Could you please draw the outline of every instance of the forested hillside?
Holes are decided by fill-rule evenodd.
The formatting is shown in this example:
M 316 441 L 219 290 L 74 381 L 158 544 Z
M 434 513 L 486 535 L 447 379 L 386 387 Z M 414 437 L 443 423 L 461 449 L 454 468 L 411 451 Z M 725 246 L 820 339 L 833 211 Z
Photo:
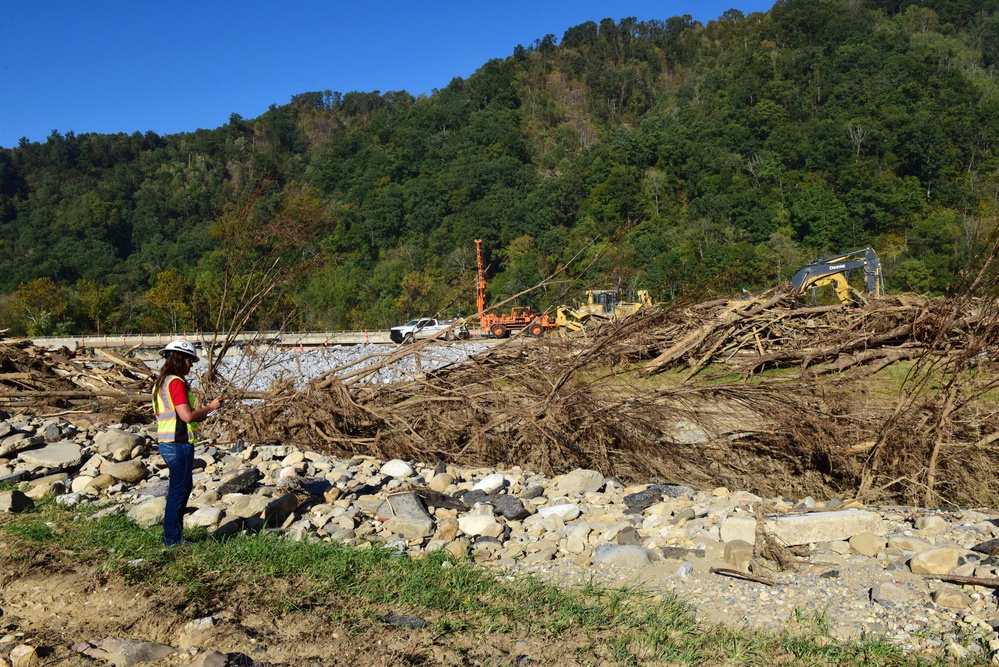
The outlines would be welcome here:
M 731 11 L 706 25 L 684 17 L 592 21 L 537 40 L 424 98 L 402 92 L 306 92 L 252 120 L 233 115 L 222 128 L 168 136 L 52 133 L 48 140 L 0 150 L 0 327 L 31 334 L 211 329 L 217 320 L 241 322 L 240 303 L 261 304 L 246 325 L 381 329 L 414 315 L 474 313 L 475 238 L 484 239 L 491 302 L 520 292 L 569 264 L 547 287 L 521 299 L 539 307 L 576 299 L 584 288 L 649 289 L 656 300 L 770 287 L 815 258 L 871 245 L 881 255 L 889 290 L 944 293 L 996 226 L 999 201 L 999 0 L 781 0 L 766 14 Z

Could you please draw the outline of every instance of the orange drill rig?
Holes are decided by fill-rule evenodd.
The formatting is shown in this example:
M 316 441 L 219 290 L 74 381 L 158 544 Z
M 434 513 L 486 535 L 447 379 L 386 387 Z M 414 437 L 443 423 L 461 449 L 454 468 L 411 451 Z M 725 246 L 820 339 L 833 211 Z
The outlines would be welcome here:
M 483 334 L 495 338 L 506 338 L 512 333 L 526 330 L 527 335 L 534 336 L 542 336 L 546 329 L 554 328 L 559 325 L 549 317 L 548 313 L 535 313 L 529 306 L 513 307 L 509 315 L 498 315 L 491 313 L 484 313 L 486 302 L 486 285 L 482 254 L 482 243 L 481 239 L 475 239 L 478 268 L 476 290 L 478 315 Z

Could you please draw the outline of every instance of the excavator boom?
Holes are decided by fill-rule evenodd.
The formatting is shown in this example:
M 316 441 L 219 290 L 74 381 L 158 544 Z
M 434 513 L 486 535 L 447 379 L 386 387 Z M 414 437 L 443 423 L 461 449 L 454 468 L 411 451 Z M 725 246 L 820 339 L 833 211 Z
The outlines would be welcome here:
M 875 296 L 884 295 L 884 284 L 880 261 L 874 250 L 869 247 L 840 255 L 821 259 L 798 270 L 792 277 L 790 281 L 797 289 L 803 292 L 809 288 L 832 285 L 842 303 L 848 302 L 850 297 L 850 289 L 845 276 L 845 272 L 854 269 L 863 268 L 865 276 L 865 291 Z

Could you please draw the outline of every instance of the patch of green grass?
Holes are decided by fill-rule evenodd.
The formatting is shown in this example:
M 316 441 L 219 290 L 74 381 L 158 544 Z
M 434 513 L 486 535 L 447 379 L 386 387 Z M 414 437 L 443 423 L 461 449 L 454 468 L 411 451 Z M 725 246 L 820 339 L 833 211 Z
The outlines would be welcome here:
M 327 543 L 286 541 L 270 533 L 216 540 L 203 531 L 187 533 L 188 542 L 182 549 L 162 549 L 160 527 L 140 528 L 122 515 L 93 518 L 93 510 L 65 508 L 50 502 L 23 514 L 0 517 L 0 532 L 19 539 L 11 553 L 0 554 L 0 565 L 6 559 L 29 563 L 39 553 L 91 563 L 123 576 L 127 582 L 186 591 L 189 601 L 198 605 L 220 605 L 253 590 L 253 602 L 280 615 L 306 610 L 322 613 L 332 622 L 360 628 L 388 610 L 427 618 L 434 635 L 479 637 L 486 633 L 512 633 L 541 638 L 582 637 L 581 662 L 591 661 L 595 652 L 620 665 L 712 665 L 717 664 L 914 665 L 920 662 L 887 641 L 847 642 L 831 639 L 825 615 L 801 616 L 792 622 L 795 632 L 773 633 L 726 627 L 709 627 L 697 620 L 693 606 L 671 594 L 635 588 L 605 588 L 589 583 L 573 589 L 559 588 L 533 577 L 508 578 L 468 562 L 456 562 L 440 551 L 416 559 L 382 547 L 359 548 Z
M 42 542 L 55 540 L 57 536 L 53 531 L 51 526 L 42 520 L 30 520 L 32 521 L 15 522 L 4 527 L 4 530 L 10 534 L 32 542 Z

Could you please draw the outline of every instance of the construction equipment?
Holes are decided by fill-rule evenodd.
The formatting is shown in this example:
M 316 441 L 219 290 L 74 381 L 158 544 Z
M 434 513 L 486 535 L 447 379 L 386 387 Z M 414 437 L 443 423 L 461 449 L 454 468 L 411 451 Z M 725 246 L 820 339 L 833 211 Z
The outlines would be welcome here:
M 509 315 L 484 314 L 486 299 L 485 293 L 486 285 L 482 255 L 481 240 L 475 239 L 478 269 L 476 291 L 478 313 L 483 334 L 495 338 L 504 338 L 515 332 L 524 331 L 531 336 L 542 336 L 546 330 L 561 327 L 575 331 L 595 322 L 621 318 L 633 314 L 643 307 L 652 304 L 651 299 L 647 290 L 638 290 L 638 301 L 618 301 L 618 290 L 587 290 L 587 303 L 576 306 L 560 306 L 554 309 L 554 317 L 547 312 L 537 313 L 528 306 L 513 307 Z
M 587 304 L 581 304 L 576 308 L 581 311 L 601 316 L 607 319 L 618 319 L 632 315 L 645 306 L 651 306 L 652 302 L 647 290 L 637 290 L 638 301 L 618 301 L 619 292 L 615 290 L 589 290 L 586 292 L 587 298 Z
M 869 247 L 840 255 L 819 260 L 800 269 L 793 275 L 790 281 L 797 289 L 803 292 L 810 288 L 832 286 L 840 302 L 849 303 L 853 297 L 863 298 L 849 285 L 845 273 L 852 269 L 863 268 L 865 277 L 865 292 L 875 296 L 884 295 L 884 284 L 880 260 L 872 248 Z
M 638 301 L 618 301 L 618 292 L 614 290 L 587 290 L 587 302 L 574 307 L 566 306 L 561 306 L 555 309 L 557 325 L 574 331 L 594 323 L 611 320 L 615 320 L 635 314 L 643 307 L 653 305 L 647 290 L 638 290 Z
M 548 313 L 536 313 L 529 306 L 513 307 L 509 315 L 498 315 L 491 313 L 484 313 L 486 299 L 485 292 L 486 286 L 480 239 L 475 239 L 478 269 L 476 290 L 477 306 L 481 327 L 483 334 L 495 338 L 506 338 L 512 333 L 526 330 L 527 335 L 534 336 L 542 336 L 546 329 L 554 328 L 558 326 L 557 322 L 550 317 Z
M 589 325 L 597 322 L 606 321 L 609 319 L 601 314 L 589 312 L 567 306 L 560 306 L 555 309 L 556 325 L 571 331 L 578 331 Z

